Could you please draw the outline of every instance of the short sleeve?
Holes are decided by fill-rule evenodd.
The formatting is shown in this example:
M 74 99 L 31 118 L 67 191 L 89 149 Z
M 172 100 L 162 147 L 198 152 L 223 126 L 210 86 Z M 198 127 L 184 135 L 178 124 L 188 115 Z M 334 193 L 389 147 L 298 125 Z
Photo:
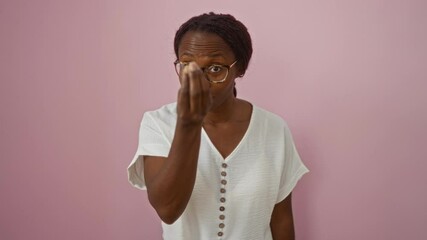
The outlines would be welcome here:
M 143 158 L 139 156 L 152 156 L 167 157 L 170 149 L 170 144 L 158 125 L 151 115 L 147 111 L 144 115 L 142 119 L 139 131 L 139 136 L 138 147 L 136 152 L 128 168 L 128 179 L 131 184 L 135 187 L 143 190 L 146 189 L 144 177 L 144 169 Z
M 309 172 L 308 168 L 305 166 L 300 157 L 295 146 L 291 133 L 288 127 L 285 124 L 285 137 L 284 166 L 282 172 L 280 183 L 280 187 L 277 202 L 278 203 L 285 199 L 293 190 L 299 180 L 305 173 Z

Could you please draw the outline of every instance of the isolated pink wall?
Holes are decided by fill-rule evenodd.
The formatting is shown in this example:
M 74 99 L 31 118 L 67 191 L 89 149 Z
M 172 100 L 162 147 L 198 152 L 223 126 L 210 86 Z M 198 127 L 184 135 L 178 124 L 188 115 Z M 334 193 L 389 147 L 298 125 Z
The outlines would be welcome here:
M 301 155 L 311 172 L 301 180 L 294 194 L 294 207 L 298 240 L 378 240 L 427 239 L 427 186 L 427 146 L 427 96 L 427 6 L 426 1 L 332 1 L 264 1 L 249 3 L 245 1 L 122 1 L 116 0 L 46 1 L 1 0 L 0 8 L 0 239 L 10 240 L 23 239 L 49 240 L 94 239 L 115 240 L 160 239 L 161 230 L 159 220 L 148 203 L 145 192 L 131 188 L 127 181 L 126 168 L 136 149 L 139 122 L 143 112 L 175 100 L 178 84 L 173 68 L 173 35 L 179 24 L 191 16 L 207 11 L 230 12 L 247 25 L 253 37 L 254 55 L 247 76 L 238 82 L 238 95 L 283 116 L 291 127 Z

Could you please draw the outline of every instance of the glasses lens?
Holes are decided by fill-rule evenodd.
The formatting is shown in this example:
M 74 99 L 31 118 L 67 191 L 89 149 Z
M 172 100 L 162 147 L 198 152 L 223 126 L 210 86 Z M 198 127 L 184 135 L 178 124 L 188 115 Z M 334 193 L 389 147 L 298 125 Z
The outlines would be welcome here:
M 203 69 L 204 72 L 206 77 L 210 82 L 217 83 L 223 82 L 227 78 L 229 70 L 227 67 L 219 65 L 212 65 Z M 188 63 L 175 62 L 175 70 L 179 77 L 180 75 L 181 77 L 181 73 L 183 70 L 188 64 Z
M 208 79 L 209 80 L 213 82 L 220 82 L 224 81 L 228 74 L 228 68 L 218 65 L 213 65 L 205 69 L 205 72 Z

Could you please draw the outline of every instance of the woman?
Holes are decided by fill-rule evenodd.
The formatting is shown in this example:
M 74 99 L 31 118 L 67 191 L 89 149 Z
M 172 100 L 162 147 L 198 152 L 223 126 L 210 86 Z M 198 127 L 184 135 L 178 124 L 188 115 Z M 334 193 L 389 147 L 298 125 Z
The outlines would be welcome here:
M 214 239 L 258 240 L 263 239 L 294 239 L 294 231 L 291 200 L 291 192 L 302 175 L 308 171 L 301 161 L 292 141 L 291 134 L 285 122 L 279 117 L 236 97 L 235 79 L 244 75 L 252 54 L 251 38 L 245 26 L 231 15 L 209 13 L 191 18 L 179 28 L 175 36 L 174 47 L 177 59 L 175 65 L 181 85 L 176 103 L 168 104 L 157 110 L 144 113 L 140 128 L 138 150 L 128 169 L 129 181 L 136 187 L 147 190 L 149 200 L 163 222 L 163 239 L 173 239 L 193 240 Z

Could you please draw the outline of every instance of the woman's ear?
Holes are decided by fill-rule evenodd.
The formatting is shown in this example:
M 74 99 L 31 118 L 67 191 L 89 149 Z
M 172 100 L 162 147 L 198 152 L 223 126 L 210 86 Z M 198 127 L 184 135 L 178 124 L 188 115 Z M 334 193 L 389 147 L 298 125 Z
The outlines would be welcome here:
M 242 78 L 244 76 L 244 72 L 246 72 L 241 68 L 244 68 L 240 65 L 237 65 L 237 69 L 236 67 L 237 71 L 237 78 Z

